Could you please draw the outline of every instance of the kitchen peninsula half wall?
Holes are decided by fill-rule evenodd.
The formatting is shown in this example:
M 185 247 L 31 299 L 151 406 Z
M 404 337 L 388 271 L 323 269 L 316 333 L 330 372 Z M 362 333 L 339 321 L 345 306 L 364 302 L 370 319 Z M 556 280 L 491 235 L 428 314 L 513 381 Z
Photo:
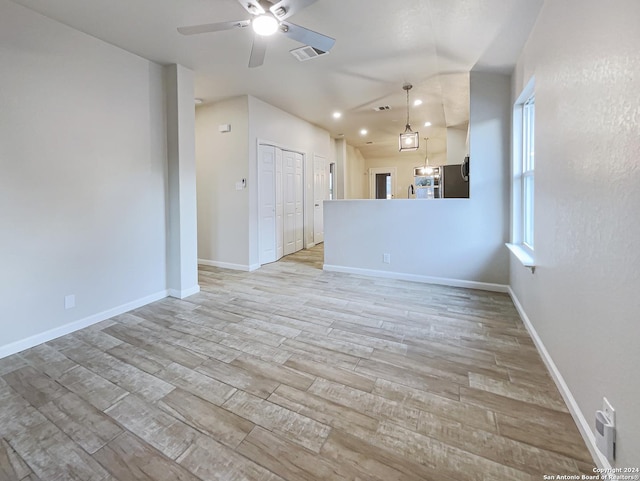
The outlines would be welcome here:
M 511 86 L 509 76 L 483 72 L 470 72 L 470 89 L 469 154 L 473 164 L 469 178 L 470 199 L 451 198 L 432 201 L 409 199 L 377 200 L 356 199 L 348 200 L 332 200 L 324 202 L 324 269 L 328 271 L 348 272 L 367 275 L 507 292 L 509 281 L 509 252 L 503 245 L 509 241 L 510 219 L 510 149 Z
M 480 289 L 503 292 L 507 292 L 508 276 L 508 253 L 504 247 L 506 233 L 503 216 L 483 216 L 478 202 L 474 205 L 470 199 L 447 199 L 441 202 L 418 202 L 414 200 L 398 199 L 394 200 L 337 200 L 324 202 L 325 239 L 324 252 L 324 270 Z

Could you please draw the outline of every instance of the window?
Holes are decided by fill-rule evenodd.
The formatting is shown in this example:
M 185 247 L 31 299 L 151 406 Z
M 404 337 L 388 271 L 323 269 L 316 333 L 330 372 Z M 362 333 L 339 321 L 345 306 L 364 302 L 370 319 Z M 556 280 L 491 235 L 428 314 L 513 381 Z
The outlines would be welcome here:
M 534 159 L 535 151 L 535 106 L 534 83 L 532 78 L 514 105 L 513 128 L 513 143 L 512 214 L 512 244 L 518 246 L 530 256 L 532 257 L 535 243 L 534 214 L 534 199 L 535 185 L 534 181 L 535 163 Z
M 522 143 L 523 147 L 522 156 L 522 172 L 521 176 L 522 190 L 522 222 L 523 228 L 522 241 L 524 245 L 533 250 L 534 246 L 534 164 L 535 108 L 534 96 L 532 94 L 525 102 L 522 109 Z

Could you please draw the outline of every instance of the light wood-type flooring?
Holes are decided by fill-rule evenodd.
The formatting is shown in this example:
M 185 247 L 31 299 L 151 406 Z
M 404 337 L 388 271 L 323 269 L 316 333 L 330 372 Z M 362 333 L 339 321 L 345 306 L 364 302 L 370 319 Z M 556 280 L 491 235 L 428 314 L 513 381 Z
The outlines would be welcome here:
M 200 270 L 201 293 L 184 300 L 166 299 L 0 360 L 0 480 L 233 481 L 332 480 L 387 481 L 471 481 L 540 480 L 545 475 L 592 473 L 593 463 L 573 421 L 508 296 L 495 293 L 323 272 L 321 245 L 248 273 L 205 267 Z

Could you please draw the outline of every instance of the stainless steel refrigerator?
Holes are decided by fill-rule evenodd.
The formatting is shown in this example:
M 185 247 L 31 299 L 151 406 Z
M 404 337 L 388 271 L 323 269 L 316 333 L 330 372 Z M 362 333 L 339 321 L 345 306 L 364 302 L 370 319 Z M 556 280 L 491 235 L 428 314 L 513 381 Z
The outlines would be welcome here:
M 440 167 L 440 184 L 441 196 L 444 198 L 469 198 L 469 170 L 468 168 L 469 162 L 467 157 L 463 164 L 444 165 Z

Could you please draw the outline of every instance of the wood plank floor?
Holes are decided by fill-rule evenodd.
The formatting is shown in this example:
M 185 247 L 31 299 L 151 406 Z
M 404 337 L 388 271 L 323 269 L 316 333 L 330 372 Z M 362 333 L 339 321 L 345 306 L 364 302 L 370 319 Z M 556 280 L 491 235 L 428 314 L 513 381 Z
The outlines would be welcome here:
M 184 300 L 166 299 L 0 360 L 0 480 L 238 481 L 329 480 L 425 481 L 538 480 L 545 474 L 592 474 L 593 463 L 574 423 L 507 295 L 502 294 L 322 272 L 322 245 L 249 273 L 205 267 L 200 270 L 201 293 Z

